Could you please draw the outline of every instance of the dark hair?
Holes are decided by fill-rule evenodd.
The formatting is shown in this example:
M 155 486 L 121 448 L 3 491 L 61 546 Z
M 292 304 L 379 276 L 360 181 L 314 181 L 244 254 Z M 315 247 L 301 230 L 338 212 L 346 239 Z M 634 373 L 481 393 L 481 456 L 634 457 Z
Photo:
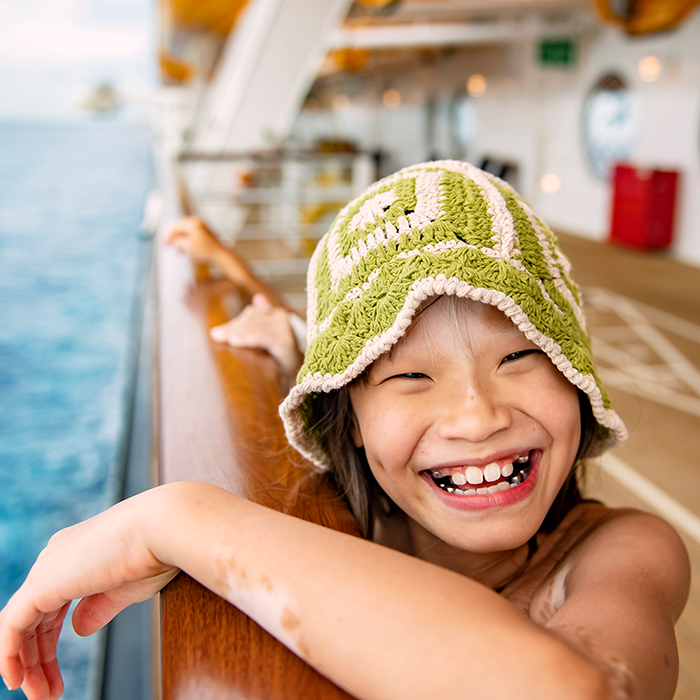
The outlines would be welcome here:
M 346 499 L 364 537 L 371 538 L 373 533 L 373 522 L 378 513 L 390 514 L 398 508 L 380 487 L 370 469 L 363 450 L 354 447 L 352 436 L 354 416 L 349 395 L 349 385 L 338 390 L 314 395 L 311 404 L 311 415 L 310 426 L 321 447 L 326 453 L 334 466 L 334 476 L 340 490 Z M 577 388 L 581 420 L 581 437 L 574 464 L 544 519 L 541 530 L 547 532 L 553 530 L 574 506 L 584 501 L 580 488 L 584 474 L 584 460 L 591 452 L 599 429 L 586 394 Z

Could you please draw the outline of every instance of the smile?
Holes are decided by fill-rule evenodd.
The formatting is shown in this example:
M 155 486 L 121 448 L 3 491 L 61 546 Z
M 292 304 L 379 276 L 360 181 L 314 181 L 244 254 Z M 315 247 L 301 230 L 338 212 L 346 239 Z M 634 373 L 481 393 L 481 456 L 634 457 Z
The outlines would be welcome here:
M 483 467 L 470 466 L 466 465 L 442 470 L 432 470 L 427 472 L 438 487 L 448 493 L 467 497 L 472 496 L 493 494 L 515 488 L 527 480 L 531 472 L 530 451 L 510 461 L 502 462 L 493 462 Z

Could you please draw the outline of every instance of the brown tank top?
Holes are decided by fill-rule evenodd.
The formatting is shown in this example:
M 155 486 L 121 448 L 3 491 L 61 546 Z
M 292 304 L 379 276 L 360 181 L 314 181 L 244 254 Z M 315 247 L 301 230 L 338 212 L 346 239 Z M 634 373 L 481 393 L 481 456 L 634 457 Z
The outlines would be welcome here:
M 582 541 L 586 539 L 594 530 L 613 519 L 630 511 L 623 509 L 613 509 L 597 503 L 582 503 L 572 509 L 555 530 L 545 536 L 539 543 L 537 550 L 527 563 L 522 573 L 502 590 L 500 593 L 524 613 L 529 615 L 532 602 L 535 595 L 548 578 Z

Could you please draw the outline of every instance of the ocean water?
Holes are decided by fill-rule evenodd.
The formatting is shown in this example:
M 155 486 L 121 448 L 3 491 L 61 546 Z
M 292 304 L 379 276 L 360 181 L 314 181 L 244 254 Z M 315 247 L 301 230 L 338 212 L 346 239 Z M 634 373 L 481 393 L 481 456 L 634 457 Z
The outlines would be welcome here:
M 115 502 L 121 486 L 136 344 L 135 326 L 149 245 L 138 233 L 144 201 L 153 183 L 150 135 L 147 130 L 129 126 L 80 126 L 0 124 L 0 606 L 4 604 L 25 577 L 36 556 L 54 531 L 86 518 Z M 66 685 L 65 700 L 92 700 L 100 679 L 101 638 L 79 639 L 66 622 L 59 650 Z M 24 698 L 21 692 L 8 693 L 0 683 L 1 698 Z

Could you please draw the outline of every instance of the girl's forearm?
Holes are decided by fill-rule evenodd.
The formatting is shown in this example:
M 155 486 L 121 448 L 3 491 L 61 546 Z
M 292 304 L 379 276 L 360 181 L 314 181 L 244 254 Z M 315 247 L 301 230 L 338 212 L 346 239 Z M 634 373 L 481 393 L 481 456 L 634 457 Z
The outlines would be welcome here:
M 220 244 L 216 250 L 213 262 L 223 271 L 226 276 L 251 297 L 258 293 L 264 294 L 272 305 L 286 308 L 286 305 L 280 295 L 270 286 L 254 274 L 246 260 L 233 251 Z
M 400 697 L 423 698 L 479 697 L 498 698 L 604 698 L 604 680 L 597 668 L 548 631 L 534 624 L 494 592 L 464 577 L 372 543 L 286 516 L 204 484 L 169 485 L 157 527 L 152 531 L 150 547 L 162 562 L 177 566 L 244 611 L 305 660 L 357 697 L 369 700 Z

